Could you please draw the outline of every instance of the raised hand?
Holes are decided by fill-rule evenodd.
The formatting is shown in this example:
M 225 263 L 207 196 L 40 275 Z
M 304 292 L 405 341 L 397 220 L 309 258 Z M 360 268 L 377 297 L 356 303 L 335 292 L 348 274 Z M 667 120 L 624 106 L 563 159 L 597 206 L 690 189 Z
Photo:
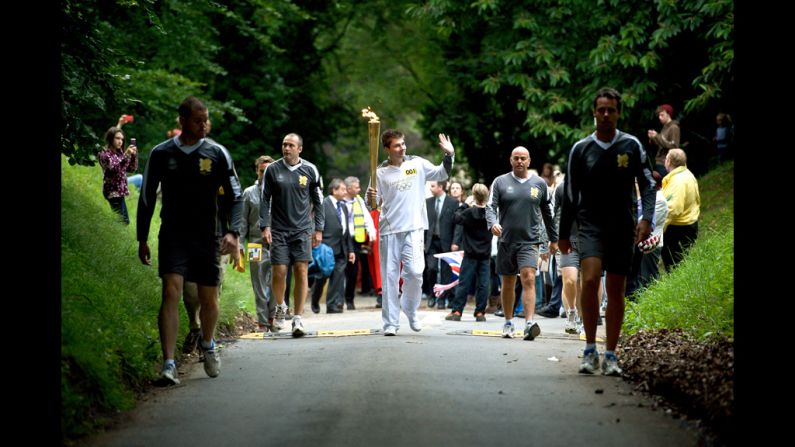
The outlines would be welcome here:
M 439 135 L 439 143 L 446 155 L 454 155 L 454 147 L 449 137 L 441 133 Z

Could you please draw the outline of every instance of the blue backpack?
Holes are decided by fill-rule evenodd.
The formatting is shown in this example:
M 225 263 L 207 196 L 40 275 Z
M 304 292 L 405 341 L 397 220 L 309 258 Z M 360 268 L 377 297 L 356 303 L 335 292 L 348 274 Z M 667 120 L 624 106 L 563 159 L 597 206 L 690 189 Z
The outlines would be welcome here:
M 308 274 L 318 277 L 329 277 L 333 272 L 335 264 L 335 260 L 333 250 L 330 246 L 324 243 L 320 243 L 318 246 L 312 249 L 312 260 L 308 266 Z

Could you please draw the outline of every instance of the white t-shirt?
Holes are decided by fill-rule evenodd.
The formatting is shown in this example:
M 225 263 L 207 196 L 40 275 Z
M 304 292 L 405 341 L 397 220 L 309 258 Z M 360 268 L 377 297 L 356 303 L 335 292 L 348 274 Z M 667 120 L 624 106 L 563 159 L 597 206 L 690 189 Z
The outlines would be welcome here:
M 377 170 L 377 202 L 382 205 L 379 221 L 379 234 L 383 235 L 418 230 L 427 230 L 429 226 L 425 198 L 425 182 L 446 180 L 448 175 L 442 164 L 435 166 L 423 157 L 408 157 L 399 167 L 388 165 L 388 161 L 381 164 Z

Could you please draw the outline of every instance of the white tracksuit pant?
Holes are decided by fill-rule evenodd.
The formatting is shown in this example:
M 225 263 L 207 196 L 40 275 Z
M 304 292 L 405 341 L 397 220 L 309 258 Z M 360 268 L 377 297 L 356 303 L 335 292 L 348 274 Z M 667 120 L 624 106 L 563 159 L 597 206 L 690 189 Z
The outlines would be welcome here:
M 379 247 L 380 266 L 382 277 L 382 317 L 385 330 L 390 326 L 400 329 L 399 319 L 401 306 L 409 321 L 414 321 L 421 301 L 421 294 L 422 276 L 425 264 L 424 245 L 424 229 L 390 234 L 380 236 Z M 402 298 L 399 293 L 399 278 L 403 277 Z M 401 275 L 401 260 L 403 267 Z

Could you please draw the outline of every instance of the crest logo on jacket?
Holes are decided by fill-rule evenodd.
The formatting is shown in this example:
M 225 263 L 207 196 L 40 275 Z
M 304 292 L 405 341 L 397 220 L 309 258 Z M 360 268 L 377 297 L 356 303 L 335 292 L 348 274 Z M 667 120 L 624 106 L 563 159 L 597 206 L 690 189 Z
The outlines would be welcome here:
M 629 156 L 626 154 L 621 154 L 617 156 L 617 162 L 618 168 L 627 168 L 629 165 Z
M 212 160 L 205 158 L 200 158 L 199 161 L 199 170 L 201 174 L 205 175 L 209 175 L 211 172 L 212 164 Z
M 530 192 L 531 198 L 536 199 L 538 198 L 539 194 L 539 189 L 536 187 L 531 187 Z
M 303 187 L 306 187 L 308 182 L 308 178 L 306 176 L 302 175 L 298 178 L 299 185 Z

